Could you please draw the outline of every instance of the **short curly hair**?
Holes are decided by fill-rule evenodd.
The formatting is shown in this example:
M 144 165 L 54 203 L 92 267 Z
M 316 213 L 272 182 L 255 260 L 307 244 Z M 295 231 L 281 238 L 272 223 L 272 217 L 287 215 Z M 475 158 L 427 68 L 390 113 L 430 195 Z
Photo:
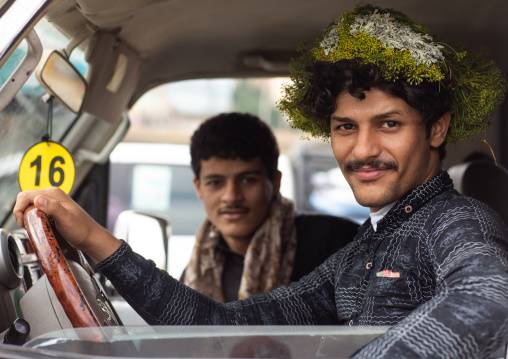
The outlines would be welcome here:
M 201 160 L 207 160 L 214 156 L 224 159 L 240 159 L 245 161 L 249 161 L 259 157 L 266 168 L 269 180 L 273 180 L 277 171 L 279 149 L 275 137 L 273 133 L 267 124 L 257 117 L 250 114 L 233 112 L 220 114 L 205 121 L 200 126 L 193 134 L 190 147 L 192 168 L 196 177 L 199 178 L 201 167 Z
M 365 99 L 365 91 L 376 88 L 388 94 L 401 98 L 420 113 L 422 122 L 426 129 L 427 136 L 429 136 L 433 124 L 447 112 L 451 110 L 452 102 L 452 93 L 443 82 L 431 82 L 423 81 L 417 85 L 411 85 L 403 79 L 392 81 L 385 79 L 380 68 L 372 64 L 364 64 L 358 59 L 352 60 L 341 60 L 335 63 L 325 62 L 317 62 L 306 68 L 310 76 L 306 94 L 298 106 L 302 113 L 314 121 L 317 126 L 329 133 L 330 129 L 330 117 L 336 109 L 336 99 L 340 93 L 347 92 L 352 96 L 361 100 Z M 446 142 L 440 146 L 440 160 L 443 160 L 446 154 Z

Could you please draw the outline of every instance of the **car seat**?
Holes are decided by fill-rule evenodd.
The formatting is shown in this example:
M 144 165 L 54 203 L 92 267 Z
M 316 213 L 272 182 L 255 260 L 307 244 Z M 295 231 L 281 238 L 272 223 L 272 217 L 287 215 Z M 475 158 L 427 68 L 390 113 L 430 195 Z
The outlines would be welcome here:
M 453 180 L 455 189 L 462 194 L 479 200 L 487 204 L 499 213 L 505 224 L 508 226 L 508 170 L 502 166 L 490 160 L 474 160 L 455 165 L 449 168 L 448 172 Z

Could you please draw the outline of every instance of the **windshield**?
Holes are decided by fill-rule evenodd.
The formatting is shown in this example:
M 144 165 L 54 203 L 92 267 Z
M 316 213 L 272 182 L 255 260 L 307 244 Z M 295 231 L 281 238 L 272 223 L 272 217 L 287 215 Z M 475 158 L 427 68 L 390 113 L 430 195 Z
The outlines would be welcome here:
M 52 141 L 60 141 L 77 116 L 56 100 L 53 101 L 53 115 L 52 126 L 48 128 L 48 104 L 43 96 L 47 93 L 32 74 L 21 90 L 0 114 L 0 163 L 3 163 L 0 167 L 0 219 L 3 223 L 11 211 L 17 194 L 20 190 L 17 177 L 18 170 L 23 156 L 31 146 L 41 141 L 42 137 L 50 130 Z M 50 26 L 46 20 L 42 20 L 36 25 L 35 30 L 40 39 L 44 49 L 63 49 L 69 40 L 64 35 L 56 30 L 54 26 Z M 24 41 L 14 52 L 7 62 L 0 70 L 0 83 L 11 73 L 27 51 L 27 47 Z M 71 60 L 82 73 L 86 70 L 83 52 L 76 48 L 71 56 Z

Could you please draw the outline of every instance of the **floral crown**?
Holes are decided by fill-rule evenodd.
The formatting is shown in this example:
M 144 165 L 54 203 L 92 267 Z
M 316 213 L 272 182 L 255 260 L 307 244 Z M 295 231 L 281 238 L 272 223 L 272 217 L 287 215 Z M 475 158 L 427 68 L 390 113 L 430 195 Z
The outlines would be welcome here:
M 283 89 L 283 97 L 276 105 L 288 119 L 291 127 L 300 129 L 316 137 L 329 138 L 329 131 L 320 127 L 301 113 L 298 105 L 305 95 L 309 77 L 307 67 L 318 61 L 331 62 L 347 59 L 358 59 L 364 63 L 378 66 L 386 80 L 391 81 L 402 79 L 411 84 L 418 84 L 423 81 L 432 82 L 439 82 L 453 91 L 453 101 L 451 110 L 452 118 L 446 141 L 451 142 L 466 139 L 473 135 L 483 132 L 491 125 L 488 119 L 503 100 L 506 87 L 506 81 L 497 65 L 483 53 L 477 53 L 463 50 L 459 51 L 444 43 L 436 41 L 429 35 L 427 29 L 400 12 L 389 9 L 381 9 L 371 5 L 357 7 L 353 12 L 344 12 L 339 20 L 328 26 L 317 40 L 315 46 L 307 51 L 302 49 L 303 55 L 297 59 L 293 59 L 290 65 L 292 83 L 285 85 Z

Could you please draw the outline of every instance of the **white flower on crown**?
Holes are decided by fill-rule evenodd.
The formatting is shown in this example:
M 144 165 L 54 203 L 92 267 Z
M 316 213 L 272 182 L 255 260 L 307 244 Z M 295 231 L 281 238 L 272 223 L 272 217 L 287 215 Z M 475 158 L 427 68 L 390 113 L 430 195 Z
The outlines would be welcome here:
M 355 20 L 351 26 L 350 35 L 355 36 L 360 33 L 364 33 L 380 41 L 383 46 L 391 49 L 408 50 L 418 65 L 422 63 L 428 66 L 445 60 L 444 56 L 440 50 L 444 47 L 432 42 L 432 37 L 426 34 L 419 34 L 413 31 L 409 26 L 400 24 L 390 17 L 390 13 L 381 14 L 376 10 L 371 15 L 359 15 L 355 16 Z
M 336 27 L 334 26 L 324 38 L 320 43 L 320 47 L 324 48 L 325 55 L 327 55 L 333 50 L 338 47 L 339 37 L 338 32 Z
M 418 65 L 422 63 L 428 66 L 435 63 L 444 61 L 445 59 L 441 51 L 442 46 L 432 42 L 432 37 L 426 34 L 419 34 L 413 31 L 409 26 L 403 25 L 395 21 L 391 18 L 389 13 L 380 14 L 376 9 L 371 15 L 359 15 L 355 16 L 355 20 L 351 26 L 350 35 L 355 36 L 360 33 L 364 33 L 380 41 L 383 46 L 387 48 L 401 50 L 399 51 L 408 50 Z M 320 43 L 326 55 L 338 47 L 339 39 L 337 28 L 341 26 L 339 21 L 328 33 Z

